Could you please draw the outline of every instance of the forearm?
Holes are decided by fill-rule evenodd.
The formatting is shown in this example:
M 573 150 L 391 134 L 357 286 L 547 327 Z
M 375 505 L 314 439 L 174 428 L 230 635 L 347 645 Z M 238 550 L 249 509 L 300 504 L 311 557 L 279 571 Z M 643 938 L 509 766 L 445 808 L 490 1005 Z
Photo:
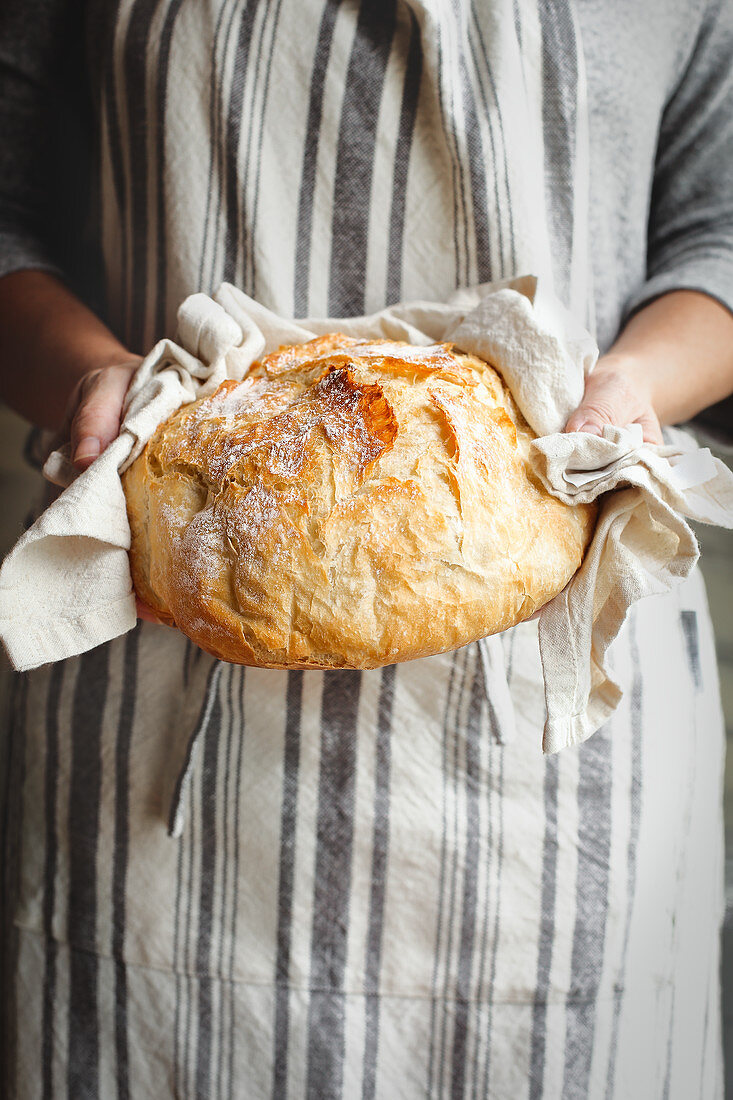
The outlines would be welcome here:
M 648 304 L 632 317 L 607 355 L 599 361 L 599 369 L 620 368 L 647 391 L 651 405 L 662 425 L 683 422 L 733 392 L 733 314 L 708 295 L 694 291 L 681 290 L 664 295 Z
M 98 368 L 130 361 L 133 357 L 129 351 L 97 317 L 53 275 L 41 271 L 28 270 L 12 273 L 0 279 L 0 398 L 16 411 L 38 426 L 55 429 L 61 426 L 70 396 L 82 376 Z

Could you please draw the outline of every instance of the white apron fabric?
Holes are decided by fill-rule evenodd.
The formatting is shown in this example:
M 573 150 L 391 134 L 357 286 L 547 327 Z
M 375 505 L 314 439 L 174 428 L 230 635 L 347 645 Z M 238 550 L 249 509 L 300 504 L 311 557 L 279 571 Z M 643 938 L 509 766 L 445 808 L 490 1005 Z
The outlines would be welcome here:
M 544 758 L 537 746 L 543 711 L 536 632 L 530 623 L 502 636 L 518 733 L 509 745 L 498 744 L 475 646 L 432 660 L 365 673 L 280 673 L 213 664 L 164 627 L 146 627 L 87 654 L 23 677 L 16 705 L 11 820 L 22 821 L 27 847 L 9 871 L 20 876 L 16 947 L 22 980 L 17 1039 L 18 1097 L 37 1096 L 42 1071 L 56 1096 L 407 1097 L 664 1097 L 720 1097 L 717 926 L 721 913 L 720 780 L 723 750 L 712 637 L 698 575 L 669 597 L 639 603 L 612 656 L 626 695 L 612 721 L 584 745 Z M 165 820 L 185 749 L 184 730 L 202 701 L 210 668 L 219 669 L 185 805 L 182 839 L 169 839 Z M 178 659 L 184 680 L 173 682 L 155 660 L 163 646 Z M 643 659 L 663 645 L 664 662 Z M 124 685 L 136 681 L 135 707 Z
M 625 696 L 612 721 L 584 745 L 545 759 L 538 748 L 544 717 L 536 627 L 529 623 L 501 636 L 517 731 L 504 745 L 477 648 L 368 673 L 281 673 L 220 665 L 168 629 L 147 624 L 85 655 L 19 677 L 14 703 L 4 872 L 13 921 L 7 1003 L 17 1097 L 408 1097 L 684 1098 L 721 1096 L 716 936 L 720 913 L 720 792 L 722 733 L 712 642 L 701 579 L 695 574 L 672 594 L 640 603 L 610 653 Z M 444 299 L 454 288 L 548 267 L 557 295 L 589 319 L 584 201 L 582 52 L 570 3 L 343 4 L 128 1 L 96 11 L 106 32 L 99 66 L 102 237 L 113 324 L 135 351 L 173 331 L 175 307 L 188 293 L 230 281 L 282 315 L 356 315 L 400 299 Z M 179 841 L 167 836 L 167 815 L 194 729 L 201 729 Z

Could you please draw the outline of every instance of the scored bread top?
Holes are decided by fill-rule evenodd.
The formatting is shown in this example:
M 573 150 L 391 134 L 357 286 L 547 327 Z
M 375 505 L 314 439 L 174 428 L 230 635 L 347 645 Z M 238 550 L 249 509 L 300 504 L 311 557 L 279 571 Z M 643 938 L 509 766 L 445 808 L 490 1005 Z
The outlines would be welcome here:
M 569 507 L 548 494 L 529 467 L 528 450 L 533 435 L 496 371 L 489 364 L 444 345 L 420 346 L 330 334 L 298 346 L 283 348 L 255 363 L 243 382 L 227 381 L 211 396 L 185 406 L 161 425 L 123 478 L 132 535 L 130 555 L 135 590 L 156 612 L 214 655 L 230 662 L 280 668 L 369 668 L 449 650 L 524 620 L 561 590 L 578 568 L 594 528 L 596 506 Z

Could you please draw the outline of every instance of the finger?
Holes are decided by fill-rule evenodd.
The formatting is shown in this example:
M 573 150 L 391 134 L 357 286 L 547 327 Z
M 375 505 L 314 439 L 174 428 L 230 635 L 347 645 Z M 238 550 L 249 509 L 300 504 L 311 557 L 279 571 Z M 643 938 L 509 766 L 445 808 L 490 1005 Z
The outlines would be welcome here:
M 635 422 L 640 424 L 642 428 L 644 442 L 657 445 L 663 445 L 664 441 L 661 426 L 657 417 L 653 414 L 649 413 L 638 418 Z
M 605 425 L 613 423 L 617 415 L 617 406 L 619 402 L 619 395 L 614 385 L 602 377 L 592 375 L 587 379 L 584 395 L 581 403 L 566 423 L 565 431 L 582 431 L 601 436 Z
M 567 421 L 565 431 L 581 431 L 602 436 L 605 426 L 623 427 L 640 419 L 654 416 L 651 407 L 637 380 L 632 381 L 623 373 L 613 370 L 598 370 L 588 377 L 583 398 L 579 406 Z
M 581 407 L 569 418 L 564 430 L 566 432 L 585 432 L 599 436 L 602 436 L 603 432 L 598 416 L 593 410 L 587 410 Z
M 604 425 L 613 425 L 624 427 L 632 423 L 638 423 L 642 428 L 644 442 L 659 445 L 663 444 L 662 430 L 658 418 L 651 410 L 634 417 L 631 409 L 624 414 L 623 409 L 615 412 L 607 407 L 583 404 L 568 420 L 564 431 L 569 432 L 584 432 L 602 437 Z
M 84 380 L 80 401 L 71 422 L 70 431 L 71 451 L 74 463 L 79 469 L 86 469 L 118 434 L 124 400 L 134 369 L 131 365 L 107 367 Z
M 624 399 L 624 395 L 617 392 L 612 385 L 602 382 L 593 384 L 589 380 L 583 400 L 578 408 L 570 417 L 566 425 L 566 431 L 581 431 L 602 436 L 604 426 L 616 424 L 620 426 L 633 420 L 639 410 L 635 409 L 631 410 L 624 407 L 627 403 Z
M 170 625 L 156 615 L 152 608 L 138 596 L 136 596 L 136 609 L 138 618 L 150 622 L 162 625 Z

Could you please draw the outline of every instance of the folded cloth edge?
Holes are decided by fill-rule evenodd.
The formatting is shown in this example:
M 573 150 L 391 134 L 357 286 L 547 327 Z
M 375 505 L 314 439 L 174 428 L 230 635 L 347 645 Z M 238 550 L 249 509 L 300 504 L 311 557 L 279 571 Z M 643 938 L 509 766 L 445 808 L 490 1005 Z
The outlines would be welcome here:
M 213 389 L 222 377 L 242 378 L 249 365 L 264 349 L 267 341 L 258 325 L 271 322 L 274 334 L 295 341 L 312 338 L 313 330 L 330 331 L 340 323 L 335 319 L 292 321 L 277 316 L 229 284 L 222 284 L 211 300 L 204 295 L 192 295 L 182 303 L 179 313 L 179 330 L 183 339 L 187 330 L 195 334 L 196 352 L 203 354 L 201 344 L 214 359 L 207 364 L 196 358 L 191 350 L 167 340 L 160 341 L 143 362 L 136 380 L 146 368 L 149 379 L 158 369 L 156 394 L 162 415 L 154 422 L 140 396 L 142 385 L 133 384 L 127 410 L 132 420 L 137 415 L 142 431 L 131 429 L 127 455 L 119 470 L 130 463 L 159 422 L 175 408 Z M 472 311 L 485 311 L 487 299 L 494 293 L 506 300 L 506 291 L 512 291 L 518 300 L 522 294 L 531 307 L 554 318 L 550 327 L 556 335 L 565 333 L 569 346 L 563 349 L 563 362 L 567 365 L 567 355 L 573 357 L 573 386 L 581 392 L 584 378 L 595 362 L 591 338 L 568 325 L 568 314 L 558 306 L 556 311 L 533 275 L 518 279 L 460 290 L 445 303 L 401 303 L 366 318 L 348 319 L 349 328 L 361 323 L 381 332 L 399 333 L 410 327 L 410 309 L 421 322 L 432 312 L 443 326 L 441 337 L 434 319 L 427 340 L 448 339 L 465 324 Z M 609 679 L 608 697 L 602 706 L 589 699 L 584 710 L 575 697 L 571 713 L 550 717 L 545 733 L 546 751 L 584 740 L 605 720 L 620 698 L 620 689 Z M 121 611 L 117 633 L 123 633 L 134 625 L 134 615 L 130 610 L 133 598 L 128 592 L 108 605 Z M 105 614 L 106 627 L 98 631 L 89 626 L 87 637 L 94 645 L 115 636 L 109 614 Z M 44 662 L 72 655 L 73 642 L 64 642 L 51 631 L 47 639 L 57 638 L 59 657 L 48 657 L 54 646 L 43 647 Z M 487 682 L 491 672 L 488 645 L 482 648 L 482 661 Z M 562 393 L 553 420 L 556 427 L 565 422 Z M 167 394 L 165 377 L 170 366 L 178 382 L 178 389 L 171 383 Z M 684 490 L 679 486 L 671 495 L 677 502 L 684 498 Z M 497 364 L 511 388 L 505 364 Z M 217 332 L 217 317 L 227 329 Z M 546 440 L 563 436 L 559 431 L 542 439 Z M 23 647 L 14 644 L 13 652 L 18 654 Z M 561 495 L 556 488 L 549 488 L 554 495 Z M 518 307 L 526 313 L 527 305 Z M 573 389 L 572 400 L 578 399 Z

